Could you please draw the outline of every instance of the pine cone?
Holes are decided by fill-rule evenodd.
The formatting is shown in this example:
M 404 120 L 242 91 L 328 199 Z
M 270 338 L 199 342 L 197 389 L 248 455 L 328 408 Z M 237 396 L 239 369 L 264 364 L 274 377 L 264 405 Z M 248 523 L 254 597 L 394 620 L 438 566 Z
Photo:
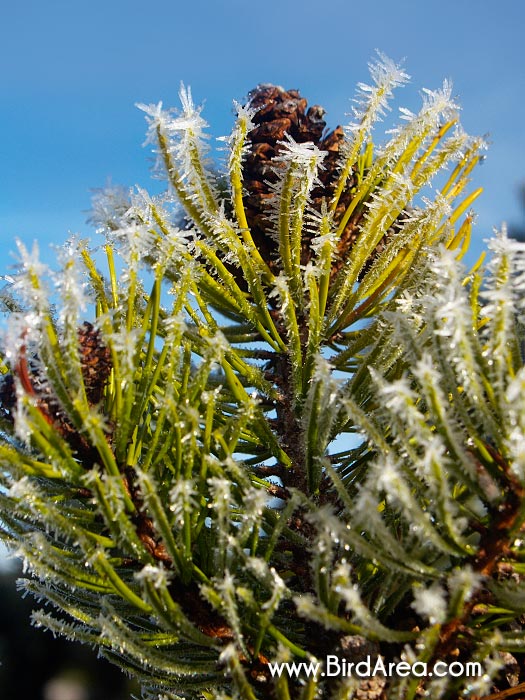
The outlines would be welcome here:
M 84 438 L 71 423 L 49 385 L 43 377 L 37 362 L 33 358 L 23 355 L 18 361 L 13 373 L 25 376 L 23 382 L 30 385 L 24 388 L 36 397 L 38 407 L 46 419 L 53 424 L 57 431 L 69 444 L 78 457 L 89 466 L 89 459 L 96 455 Z M 102 400 L 103 392 L 112 368 L 110 350 L 101 341 L 100 332 L 90 323 L 84 322 L 78 330 L 79 348 L 81 359 L 81 367 L 87 398 L 90 405 L 94 406 Z M 13 423 L 16 404 L 16 393 L 13 374 L 8 373 L 0 379 L 0 415 L 9 422 Z
M 110 349 L 102 343 L 99 330 L 96 330 L 92 324 L 88 322 L 84 322 L 78 331 L 81 357 L 82 373 L 88 402 L 92 405 L 98 404 L 102 399 L 105 386 L 112 368 Z
M 13 374 L 7 373 L 9 374 L 2 375 L 0 379 L 0 416 L 7 420 L 8 422 L 12 422 L 13 412 L 16 406 L 16 397 Z
M 355 665 L 370 658 L 372 665 L 381 657 L 379 644 L 368 640 L 360 635 L 349 635 L 344 637 L 340 641 L 340 651 L 341 655 L 347 662 L 351 662 Z M 352 697 L 355 700 L 386 700 L 386 679 L 382 674 L 368 678 L 362 678 L 359 683 L 359 686 Z
M 340 151 L 345 138 L 341 125 L 326 135 L 326 123 L 323 118 L 325 112 L 322 107 L 315 105 L 307 109 L 307 102 L 296 89 L 287 91 L 280 87 L 264 83 L 249 93 L 249 106 L 257 110 L 252 120 L 257 126 L 247 135 L 252 147 L 244 163 L 244 183 L 247 193 L 244 201 L 247 218 L 253 238 L 263 257 L 274 271 L 278 271 L 277 243 L 270 234 L 273 225 L 268 218 L 270 201 L 273 196 L 271 185 L 277 180 L 275 159 L 283 148 L 282 142 L 286 133 L 298 143 L 312 142 L 321 150 L 326 152 L 323 167 L 317 175 L 322 184 L 312 191 L 312 207 L 320 212 L 323 200 L 329 203 L 334 193 L 335 184 L 337 180 Z M 346 252 L 356 239 L 357 225 L 355 221 L 350 221 L 343 235 L 340 244 L 340 253 Z M 350 190 L 354 183 L 351 177 L 341 198 L 335 216 L 336 220 L 342 216 L 351 199 Z M 307 262 L 311 254 L 307 238 L 303 251 L 303 263 Z

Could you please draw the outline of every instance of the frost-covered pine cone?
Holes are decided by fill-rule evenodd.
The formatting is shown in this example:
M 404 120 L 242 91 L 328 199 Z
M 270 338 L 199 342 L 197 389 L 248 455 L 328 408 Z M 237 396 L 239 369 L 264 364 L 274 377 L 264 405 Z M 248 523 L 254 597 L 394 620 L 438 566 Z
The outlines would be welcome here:
M 332 131 L 327 130 L 324 108 L 318 105 L 309 106 L 298 90 L 286 90 L 282 87 L 269 84 L 261 84 L 249 93 L 247 106 L 255 110 L 252 120 L 255 126 L 247 135 L 249 149 L 245 158 L 243 171 L 246 194 L 244 198 L 247 220 L 254 240 L 263 258 L 277 274 L 280 268 L 277 235 L 275 231 L 275 185 L 279 177 L 279 169 L 283 167 L 280 158 L 289 139 L 298 144 L 312 143 L 325 155 L 317 172 L 317 184 L 310 192 L 310 209 L 318 213 L 330 206 L 341 170 L 341 160 L 349 144 L 343 128 L 339 125 Z M 344 227 L 340 235 L 337 247 L 338 255 L 332 265 L 332 276 L 340 270 L 357 239 L 360 229 L 359 224 L 366 211 L 365 207 L 359 205 Z M 334 223 L 339 224 L 352 199 L 357 179 L 355 172 L 350 172 L 333 213 Z M 306 229 L 303 236 L 301 263 L 306 264 L 312 257 L 311 240 Z M 404 211 L 374 251 L 372 259 L 385 248 L 387 238 L 400 228 L 404 215 Z
M 297 143 L 312 143 L 325 153 L 322 165 L 317 174 L 319 184 L 311 192 L 311 208 L 320 213 L 323 204 L 330 204 L 339 171 L 340 161 L 345 140 L 344 129 L 340 126 L 327 133 L 324 109 L 318 105 L 307 107 L 307 100 L 296 90 L 286 90 L 282 87 L 269 84 L 261 84 L 249 93 L 248 106 L 256 110 L 252 120 L 256 127 L 248 133 L 248 142 L 251 147 L 246 157 L 244 167 L 244 184 L 247 193 L 245 199 L 246 215 L 255 241 L 263 257 L 274 269 L 279 267 L 275 260 L 277 256 L 277 242 L 271 234 L 272 224 L 268 217 L 275 195 L 272 187 L 278 179 L 279 158 L 288 137 Z M 354 178 L 349 177 L 335 213 L 336 220 L 343 214 L 350 201 Z M 355 218 L 348 224 L 341 242 L 341 251 L 355 240 L 357 227 Z M 303 264 L 312 256 L 306 236 L 303 247 Z

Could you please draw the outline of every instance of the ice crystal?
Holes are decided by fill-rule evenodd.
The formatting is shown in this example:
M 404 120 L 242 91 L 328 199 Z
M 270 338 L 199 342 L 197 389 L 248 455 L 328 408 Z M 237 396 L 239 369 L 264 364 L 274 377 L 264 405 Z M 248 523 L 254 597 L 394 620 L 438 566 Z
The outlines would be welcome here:
M 68 322 L 80 324 L 80 318 L 86 311 L 90 302 L 89 287 L 79 263 L 82 247 L 78 240 L 70 239 L 59 251 L 58 259 L 61 264 L 62 270 L 60 274 L 55 276 L 55 285 L 61 296 L 62 300 L 59 317 L 60 323 Z
M 174 516 L 176 522 L 181 526 L 184 522 L 184 514 L 195 509 L 197 493 L 193 481 L 188 479 L 179 479 L 170 491 L 170 509 Z
M 120 228 L 123 224 L 131 204 L 129 191 L 121 185 L 108 183 L 104 188 L 99 188 L 94 190 L 91 200 L 91 207 L 89 220 L 97 229 L 101 233 Z
M 405 85 L 410 80 L 410 76 L 403 70 L 401 66 L 379 51 L 378 58 L 369 64 L 370 75 L 374 85 L 369 85 L 362 82 L 358 83 L 358 93 L 355 99 L 356 105 L 353 109 L 354 122 L 345 127 L 350 134 L 358 129 L 369 130 L 372 126 L 373 122 L 385 116 L 388 106 L 388 101 L 392 98 L 395 88 Z
M 475 572 L 470 566 L 466 566 L 459 569 L 454 570 L 449 577 L 449 587 L 452 594 L 458 594 L 460 591 L 462 596 L 465 601 L 470 600 L 472 596 L 483 580 L 483 576 L 477 572 Z
M 121 329 L 112 332 L 110 337 L 107 339 L 118 354 L 122 369 L 126 372 L 125 376 L 129 377 L 130 382 L 136 368 L 136 354 L 138 350 L 138 343 L 142 337 L 140 329 Z
M 322 163 L 327 153 L 322 151 L 312 142 L 297 143 L 290 135 L 286 134 L 285 139 L 281 144 L 282 148 L 279 153 L 274 162 L 285 164 L 293 164 L 304 170 L 304 175 L 300 177 L 301 185 L 306 191 L 310 190 L 314 183 L 318 168 L 322 167 Z M 277 169 L 278 174 L 281 171 Z
M 420 586 L 414 589 L 414 599 L 411 606 L 417 614 L 429 620 L 430 624 L 444 623 L 446 619 L 448 606 L 445 591 L 440 584 L 434 583 L 428 588 Z
M 118 247 L 129 267 L 136 268 L 140 261 L 144 261 L 157 247 L 157 236 L 145 225 L 141 225 L 136 222 L 131 221 L 108 233 L 108 238 L 114 242 Z
M 226 137 L 220 137 L 220 140 L 227 142 L 229 149 L 229 166 L 230 172 L 239 172 L 245 155 L 250 150 L 246 140 L 247 135 L 252 131 L 255 125 L 252 120 L 256 110 L 248 105 L 242 105 L 234 101 L 234 107 L 237 117 L 236 124 L 230 136 Z
M 137 581 L 150 581 L 155 589 L 159 589 L 168 585 L 172 577 L 169 571 L 164 566 L 155 566 L 147 563 L 142 569 L 142 570 L 134 574 Z
M 164 110 L 162 101 L 157 102 L 159 103 L 147 105 L 143 103 L 137 103 L 135 106 L 146 114 L 146 120 L 148 124 L 147 136 L 144 145 L 152 144 L 156 145 L 157 141 L 157 130 L 162 128 L 168 120 L 170 115 L 168 111 Z
M 19 257 L 19 272 L 14 276 L 13 287 L 13 292 L 21 297 L 22 300 L 33 308 L 38 314 L 43 312 L 48 308 L 50 294 L 48 285 L 45 281 L 50 272 L 48 266 L 43 263 L 40 259 L 39 249 L 38 245 L 35 241 L 30 252 L 21 241 L 17 241 Z
M 202 107 L 195 107 L 192 96 L 191 88 L 181 83 L 179 95 L 182 106 L 182 111 L 179 117 L 168 120 L 166 127 L 168 132 L 187 134 L 191 134 L 192 137 L 199 138 L 208 136 L 204 132 L 208 125 L 201 115 Z

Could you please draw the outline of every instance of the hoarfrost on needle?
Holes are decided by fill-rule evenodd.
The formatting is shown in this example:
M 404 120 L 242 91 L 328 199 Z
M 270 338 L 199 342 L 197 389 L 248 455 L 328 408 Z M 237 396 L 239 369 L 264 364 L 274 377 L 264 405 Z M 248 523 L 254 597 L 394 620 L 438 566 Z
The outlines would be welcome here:
M 444 623 L 447 615 L 447 603 L 445 591 L 439 584 L 433 583 L 430 587 L 418 586 L 414 588 L 414 599 L 411 606 L 417 614 L 424 618 L 428 619 L 431 624 Z

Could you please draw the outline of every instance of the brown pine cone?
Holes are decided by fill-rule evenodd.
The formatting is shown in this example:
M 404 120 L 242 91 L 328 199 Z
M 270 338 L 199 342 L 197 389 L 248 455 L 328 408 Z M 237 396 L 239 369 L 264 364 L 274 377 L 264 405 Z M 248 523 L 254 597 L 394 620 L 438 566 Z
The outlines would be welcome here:
M 325 135 L 324 109 L 316 104 L 307 109 L 307 102 L 296 89 L 287 91 L 280 87 L 264 84 L 249 92 L 249 106 L 257 110 L 252 120 L 257 125 L 248 135 L 251 151 L 246 158 L 244 166 L 244 183 L 247 193 L 245 200 L 246 213 L 252 236 L 264 259 L 276 270 L 278 266 L 275 261 L 278 245 L 270 233 L 273 226 L 268 217 L 270 200 L 273 196 L 271 186 L 277 179 L 275 159 L 283 149 L 282 141 L 287 133 L 298 143 L 313 142 L 319 149 L 328 152 L 318 175 L 321 184 L 312 191 L 312 206 L 320 212 L 323 199 L 329 202 L 332 197 L 337 176 L 339 151 L 344 140 L 343 129 L 339 126 L 333 131 Z M 305 263 L 311 255 L 307 244 L 304 251 Z M 347 195 L 341 203 L 342 212 L 350 199 Z
M 8 373 L 0 377 L 0 416 L 12 423 L 13 417 L 13 412 L 16 406 L 16 397 L 13 374 Z
M 13 375 L 18 375 L 26 391 L 36 398 L 38 407 L 45 418 L 69 444 L 79 459 L 89 467 L 91 459 L 97 456 L 85 439 L 71 423 L 49 385 L 45 380 L 37 363 L 31 357 L 27 357 L 24 350 L 13 371 L 3 376 L 0 381 L 0 411 L 4 419 L 13 424 L 16 405 L 16 394 Z M 90 405 L 94 406 L 102 400 L 105 387 L 112 369 L 110 350 L 102 342 L 100 332 L 90 323 L 84 322 L 78 330 L 79 348 L 82 372 L 87 398 Z
M 82 372 L 88 402 L 92 405 L 98 404 L 102 399 L 105 386 L 112 368 L 110 349 L 102 343 L 99 329 L 97 331 L 92 324 L 88 322 L 84 322 L 78 331 L 81 358 Z

